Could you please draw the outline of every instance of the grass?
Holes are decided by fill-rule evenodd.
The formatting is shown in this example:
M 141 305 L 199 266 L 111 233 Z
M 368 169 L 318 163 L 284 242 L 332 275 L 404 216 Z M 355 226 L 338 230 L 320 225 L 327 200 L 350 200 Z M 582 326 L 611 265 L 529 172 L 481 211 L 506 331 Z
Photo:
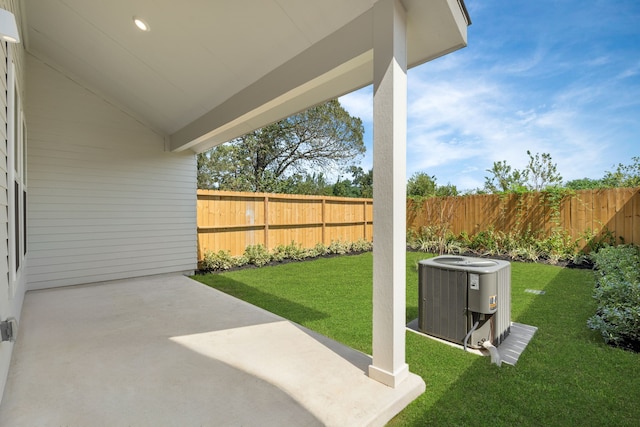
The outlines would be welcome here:
M 640 417 L 640 355 L 606 346 L 597 333 L 586 328 L 586 321 L 595 311 L 596 305 L 592 298 L 593 280 L 592 271 L 564 269 L 548 265 L 512 263 L 512 320 L 538 327 L 537 332 L 515 367 L 504 365 L 499 369 L 488 360 L 407 332 L 407 358 L 411 371 L 423 377 L 428 390 L 389 423 L 394 426 L 454 425 L 551 426 L 583 425 L 590 426 L 636 426 Z M 227 273 L 196 276 L 197 280 L 303 325 L 366 353 L 371 353 L 371 300 L 372 254 L 323 259 Z M 426 256 L 419 253 L 407 253 L 407 322 L 418 316 L 416 261 Z M 544 289 L 545 295 L 525 293 L 525 289 Z

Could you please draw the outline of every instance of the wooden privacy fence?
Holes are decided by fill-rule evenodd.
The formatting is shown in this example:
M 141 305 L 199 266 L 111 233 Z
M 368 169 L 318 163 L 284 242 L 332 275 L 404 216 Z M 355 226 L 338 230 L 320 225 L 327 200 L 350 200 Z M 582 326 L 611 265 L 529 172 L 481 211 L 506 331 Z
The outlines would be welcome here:
M 327 245 L 334 241 L 352 242 L 361 239 L 373 241 L 373 199 L 361 199 L 333 197 L 198 190 L 197 214 L 198 236 L 198 258 L 202 259 L 205 250 L 230 250 L 232 255 L 241 255 L 248 245 L 261 244 L 271 250 L 279 245 L 287 245 L 294 242 L 308 249 L 319 243 Z M 415 230 L 427 225 L 445 227 L 456 235 L 465 232 L 471 235 L 490 229 L 503 232 L 544 231 L 547 235 L 556 230 L 564 230 L 574 239 L 581 239 L 587 231 L 599 234 L 610 232 L 617 238 L 617 242 L 640 244 L 640 187 L 578 191 L 559 200 L 547 193 L 533 193 L 498 195 L 480 195 L 427 199 L 419 206 L 409 199 L 407 209 L 407 226 Z
M 335 197 L 233 192 L 205 190 L 197 190 L 198 259 L 202 259 L 205 251 L 229 250 L 232 255 L 241 255 L 247 246 L 261 244 L 270 250 L 280 245 L 287 245 L 293 242 L 309 249 L 319 243 L 328 245 L 333 241 L 353 242 L 362 239 L 372 241 L 372 222 L 373 216 L 372 199 L 360 199 Z
M 616 188 L 597 190 L 581 190 L 560 199 L 554 197 L 552 193 L 533 193 L 498 195 L 480 195 L 426 199 L 422 205 L 416 206 L 413 201 L 408 201 L 408 227 L 415 230 L 422 226 L 431 225 L 448 225 L 448 229 L 457 235 L 464 232 L 471 235 L 491 228 L 497 231 L 509 232 L 536 231 L 543 230 L 547 235 L 554 230 L 566 230 L 575 240 L 583 237 L 586 230 L 600 234 L 611 232 L 617 239 L 617 243 L 621 243 L 620 236 L 624 243 L 640 244 L 640 188 Z

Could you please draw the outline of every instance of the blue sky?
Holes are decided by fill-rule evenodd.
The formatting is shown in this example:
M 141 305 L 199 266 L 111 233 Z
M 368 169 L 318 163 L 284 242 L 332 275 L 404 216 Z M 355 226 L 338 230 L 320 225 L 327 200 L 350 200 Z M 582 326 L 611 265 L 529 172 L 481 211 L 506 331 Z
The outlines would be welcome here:
M 494 162 L 505 160 L 513 167 L 523 170 L 528 160 L 526 152 L 550 153 L 565 181 L 584 177 L 599 178 L 619 163 L 630 164 L 632 156 L 640 156 L 640 15 L 640 0 L 599 1 L 551 0 L 522 1 L 492 0 L 465 0 L 473 23 L 468 29 L 468 47 L 410 70 L 408 78 L 407 178 L 417 171 L 436 176 L 438 185 L 455 184 L 460 191 L 483 187 L 484 178 Z M 360 165 L 366 170 L 372 168 L 372 86 L 339 98 L 342 105 L 353 115 L 363 119 L 367 152 Z

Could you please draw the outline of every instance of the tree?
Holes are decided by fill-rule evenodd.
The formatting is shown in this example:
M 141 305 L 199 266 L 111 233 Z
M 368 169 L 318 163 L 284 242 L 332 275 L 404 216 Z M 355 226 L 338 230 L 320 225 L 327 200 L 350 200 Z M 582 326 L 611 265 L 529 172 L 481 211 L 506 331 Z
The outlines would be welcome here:
M 198 154 L 197 159 L 197 185 L 199 189 L 221 189 L 239 191 L 250 191 L 249 184 L 244 174 L 246 167 L 247 160 L 237 158 L 236 148 L 229 144 L 223 144 L 207 152 Z
M 570 181 L 565 184 L 566 188 L 577 190 L 611 188 L 630 187 L 640 187 L 640 157 L 632 157 L 632 163 L 628 165 L 620 163 L 615 167 L 615 170 L 606 172 L 603 178 L 599 179 L 583 178 Z
M 529 161 L 526 169 L 529 182 L 528 183 L 529 188 L 534 191 L 541 191 L 548 187 L 559 186 L 562 182 L 562 176 L 557 171 L 557 165 L 552 162 L 551 156 L 548 152 L 540 154 L 536 153 L 534 157 L 528 149 L 527 154 L 529 157 Z
M 492 175 L 485 178 L 485 184 L 484 189 L 490 193 L 530 191 L 540 191 L 550 187 L 559 186 L 562 182 L 562 177 L 557 171 L 557 165 L 553 162 L 549 153 L 545 153 L 532 155 L 530 151 L 526 150 L 529 160 L 526 168 L 521 171 L 510 166 L 505 160 L 493 163 L 493 167 L 486 170 Z
M 332 168 L 344 168 L 353 163 L 365 150 L 363 139 L 364 128 L 360 119 L 349 115 L 336 100 L 332 100 L 252 132 L 200 155 L 198 161 L 198 184 L 202 188 L 212 188 L 241 191 L 278 192 L 292 185 L 291 178 L 296 174 L 303 176 L 310 171 L 322 171 Z
M 353 177 L 352 181 L 352 185 L 357 188 L 357 197 L 366 198 L 373 198 L 373 168 L 366 172 L 360 167 L 352 166 L 349 168 L 349 172 Z
M 602 179 L 581 178 L 583 179 L 577 179 L 569 181 L 565 184 L 565 187 L 572 190 L 579 190 L 598 189 L 606 187 Z
M 456 187 L 450 183 L 445 186 L 438 186 L 436 177 L 428 175 L 426 172 L 415 172 L 407 182 L 407 196 L 413 198 L 440 197 L 457 196 L 459 193 Z
M 447 185 L 443 186 L 437 186 L 435 195 L 438 197 L 447 197 L 458 196 L 459 192 L 456 186 L 449 183 Z
M 359 196 L 357 190 L 353 185 L 351 181 L 347 179 L 342 180 L 340 177 L 333 186 L 332 191 L 332 196 L 343 197 L 352 197 L 354 198 Z
M 605 187 L 636 187 L 640 186 L 640 157 L 632 157 L 632 163 L 628 165 L 618 164 L 615 171 L 610 171 L 606 172 L 602 180 Z
M 340 176 L 332 187 L 331 195 L 341 197 L 366 198 L 373 198 L 373 170 L 371 169 L 366 173 L 361 167 L 351 166 L 348 171 L 352 178 L 351 180 Z
M 286 192 L 292 194 L 315 195 L 332 195 L 332 186 L 327 182 L 323 173 L 313 173 L 303 175 L 295 174 L 291 179 L 293 182 L 290 190 Z
M 493 162 L 493 168 L 485 170 L 493 176 L 485 177 L 484 189 L 490 193 L 495 193 L 515 191 L 521 191 L 526 188 L 526 184 L 528 179 L 527 172 L 511 168 L 505 160 L 497 162 Z
M 436 183 L 436 177 L 428 175 L 426 172 L 415 172 L 407 182 L 407 197 L 430 197 L 435 196 L 437 184 Z

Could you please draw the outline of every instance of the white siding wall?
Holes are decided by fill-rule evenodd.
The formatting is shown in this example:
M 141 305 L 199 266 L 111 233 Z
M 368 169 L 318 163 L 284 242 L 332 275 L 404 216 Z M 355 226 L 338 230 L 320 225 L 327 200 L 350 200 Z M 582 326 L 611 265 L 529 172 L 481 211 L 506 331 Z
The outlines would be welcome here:
M 5 43 L 0 43 L 2 58 L 0 58 L 0 168 L 0 321 L 10 313 L 9 267 L 8 232 L 9 225 L 8 216 L 8 211 L 13 208 L 8 205 L 7 168 L 7 93 L 6 89 L 7 79 L 7 69 L 6 64 L 7 52 Z M 0 397 L 2 397 L 11 359 L 13 344 L 9 342 L 0 342 Z M 5 7 L 4 3 L 0 7 Z
M 9 294 L 8 237 L 8 212 L 9 208 L 8 201 L 7 165 L 8 161 L 7 132 L 7 106 L 8 102 L 7 95 L 7 43 L 0 43 L 0 51 L 2 56 L 0 60 L 0 142 L 0 182 L 0 241 L 2 244 L 0 246 L 0 292 Z M 4 310 L 0 304 L 0 317 Z
M 163 138 L 97 95 L 37 58 L 27 55 L 28 150 L 28 289 L 37 289 L 172 272 L 193 271 L 196 267 L 196 166 L 194 153 L 171 153 L 165 151 Z
M 0 42 L 0 191 L 0 321 L 12 316 L 19 320 L 25 291 L 24 275 L 21 274 L 13 285 L 13 292 L 10 292 L 9 277 L 9 245 L 15 244 L 9 241 L 9 225 L 8 212 L 14 209 L 13 202 L 8 199 L 7 165 L 8 161 L 7 150 L 7 48 L 6 42 Z M 0 342 L 0 400 L 3 393 L 12 353 L 13 343 L 9 342 Z M 11 45 L 13 60 L 16 65 L 17 79 L 21 93 L 21 98 L 24 99 L 25 93 L 24 58 L 23 43 Z M 0 0 L 0 8 L 14 12 L 22 40 L 25 32 L 21 28 L 21 12 L 19 0 Z

